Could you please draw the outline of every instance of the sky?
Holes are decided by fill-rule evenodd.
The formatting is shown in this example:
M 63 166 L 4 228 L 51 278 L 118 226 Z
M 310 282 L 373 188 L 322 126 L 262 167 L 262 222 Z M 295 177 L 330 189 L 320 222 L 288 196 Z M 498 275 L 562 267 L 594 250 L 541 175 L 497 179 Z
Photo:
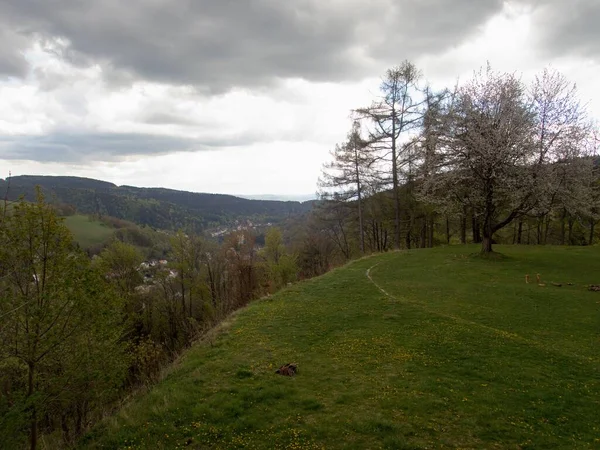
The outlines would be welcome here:
M 558 70 L 578 86 L 580 98 L 592 117 L 600 118 L 600 0 L 477 0 L 127 0 L 1 0 L 0 5 L 0 176 L 30 174 L 82 176 L 135 186 L 164 187 L 200 192 L 254 195 L 267 194 L 294 195 L 315 193 L 321 168 L 336 143 L 343 141 L 350 127 L 350 110 L 368 105 L 377 97 L 379 84 L 386 70 L 406 60 L 414 62 L 434 87 L 451 87 L 488 62 L 497 70 L 516 72 L 528 81 L 548 66 Z

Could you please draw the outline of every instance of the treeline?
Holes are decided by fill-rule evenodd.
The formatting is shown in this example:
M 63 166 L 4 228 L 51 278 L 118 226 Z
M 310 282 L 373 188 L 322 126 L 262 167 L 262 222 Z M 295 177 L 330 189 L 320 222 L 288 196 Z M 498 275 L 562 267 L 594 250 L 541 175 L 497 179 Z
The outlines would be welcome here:
M 301 276 L 301 256 L 288 252 L 279 229 L 269 229 L 262 249 L 255 246 L 255 238 L 250 231 L 232 232 L 221 245 L 184 232 L 164 236 L 168 241 L 165 260 L 148 260 L 135 245 L 116 239 L 94 258 L 90 258 L 77 247 L 56 210 L 39 194 L 36 202 L 5 203 L 0 211 L 0 434 L 3 448 L 23 448 L 28 440 L 30 448 L 36 449 L 42 436 L 47 447 L 58 448 L 70 446 L 112 406 L 130 390 L 156 381 L 164 367 L 196 339 L 230 313 L 256 298 L 276 291 Z
M 0 179 L 0 193 L 8 192 L 8 200 L 16 201 L 23 196 L 30 201 L 35 201 L 36 185 L 41 187 L 48 201 L 58 205 L 73 207 L 82 214 L 92 214 L 100 217 L 109 216 L 158 229 L 175 231 L 182 229 L 192 233 L 200 233 L 208 228 L 230 225 L 241 219 L 263 222 L 277 223 L 291 216 L 305 213 L 311 209 L 312 202 L 294 202 L 250 200 L 228 195 L 197 193 L 159 188 L 140 188 L 129 186 L 120 186 L 97 180 L 77 177 L 29 176 L 16 176 L 6 180 Z
M 482 243 L 482 252 L 492 252 L 492 243 L 555 244 L 589 245 L 595 243 L 600 210 L 600 185 L 596 153 L 599 143 L 597 127 L 578 98 L 576 88 L 559 73 L 545 70 L 528 85 L 513 73 L 498 73 L 488 66 L 476 72 L 471 80 L 450 89 L 434 90 L 412 63 L 405 61 L 402 65 L 388 70 L 383 79 L 379 96 L 368 106 L 352 110 L 353 123 L 345 141 L 335 147 L 319 181 L 323 203 L 317 216 L 336 247 L 345 257 L 394 248 L 430 247 L 439 243 L 468 242 Z

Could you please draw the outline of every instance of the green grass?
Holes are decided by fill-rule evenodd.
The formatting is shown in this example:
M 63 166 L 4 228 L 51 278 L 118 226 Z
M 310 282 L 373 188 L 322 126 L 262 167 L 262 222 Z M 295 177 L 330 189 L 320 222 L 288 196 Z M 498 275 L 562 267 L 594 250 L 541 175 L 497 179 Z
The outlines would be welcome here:
M 78 242 L 81 247 L 87 248 L 107 242 L 111 238 L 114 233 L 114 229 L 99 221 L 90 220 L 89 216 L 77 214 L 65 218 L 65 224 L 72 233 L 76 242 Z
M 470 256 L 477 248 L 469 246 L 393 253 L 361 260 L 316 279 L 301 283 L 246 308 L 224 325 L 219 333 L 192 348 L 160 384 L 96 428 L 82 441 L 81 448 L 149 448 L 158 449 L 193 448 L 307 448 L 404 449 L 447 448 L 526 449 L 552 448 L 573 449 L 600 448 L 600 293 L 586 291 L 585 284 L 600 284 L 600 248 L 497 247 L 506 257 L 492 261 Z M 300 373 L 292 379 L 273 374 L 277 365 L 297 361 Z M 525 283 L 524 274 L 541 274 L 545 287 Z M 551 286 L 550 282 L 565 283 L 562 287 Z

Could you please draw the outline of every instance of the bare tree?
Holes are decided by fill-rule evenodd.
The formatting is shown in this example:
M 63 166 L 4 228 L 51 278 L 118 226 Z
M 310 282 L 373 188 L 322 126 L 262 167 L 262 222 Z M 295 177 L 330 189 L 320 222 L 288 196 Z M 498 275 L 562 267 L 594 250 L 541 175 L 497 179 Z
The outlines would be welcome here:
M 369 107 L 357 109 L 356 112 L 359 117 L 370 120 L 374 127 L 371 131 L 370 141 L 374 142 L 374 147 L 387 152 L 387 157 L 391 161 L 392 177 L 391 182 L 393 191 L 395 211 L 394 230 L 394 244 L 396 248 L 400 248 L 400 170 L 403 164 L 409 163 L 403 150 L 409 149 L 410 132 L 421 126 L 423 115 L 422 111 L 424 102 L 418 85 L 420 74 L 415 65 L 408 61 L 404 61 L 401 65 L 388 70 L 380 88 L 382 96 Z M 404 142 L 402 136 L 406 136 Z
M 427 179 L 438 172 L 443 161 L 439 154 L 447 134 L 448 119 L 453 97 L 448 90 L 433 92 L 429 86 L 425 90 L 425 102 L 423 116 L 422 128 L 416 142 L 416 158 L 417 172 L 420 177 Z M 436 210 L 435 206 L 428 203 L 429 198 L 420 196 L 420 190 L 417 190 L 417 200 L 423 201 L 424 219 L 422 233 L 423 247 L 433 247 L 435 219 L 437 213 L 453 214 L 453 207 L 448 211 L 448 204 L 443 205 L 444 211 Z M 463 205 L 460 211 L 465 210 Z M 463 228 L 461 236 L 465 233 Z
M 363 195 L 364 187 L 375 158 L 368 142 L 361 137 L 361 127 L 359 122 L 355 120 L 344 144 L 336 145 L 335 151 L 331 151 L 332 161 L 324 165 L 322 172 L 322 176 L 319 180 L 319 186 L 322 190 L 320 195 L 325 199 L 332 199 L 332 193 L 326 189 L 333 189 L 335 193 L 335 199 L 345 202 L 356 200 L 358 212 L 360 252 L 364 254 L 365 250 L 365 244 L 363 212 Z
M 338 194 L 333 194 L 332 199 L 322 201 L 314 208 L 313 213 L 314 225 L 319 228 L 320 233 L 327 236 L 340 252 L 345 260 L 349 260 L 352 255 L 351 235 L 350 232 L 355 217 L 352 210 L 346 202 L 342 201 L 338 198 Z
M 535 118 L 535 126 L 534 143 L 537 154 L 536 162 L 540 171 L 546 172 L 538 175 L 545 181 L 538 184 L 537 196 L 539 203 L 535 209 L 535 214 L 538 219 L 538 244 L 547 242 L 550 219 L 549 215 L 554 208 L 576 215 L 588 210 L 590 205 L 589 178 L 591 174 L 591 159 L 586 159 L 591 128 L 587 121 L 584 109 L 578 100 L 576 85 L 569 83 L 562 74 L 546 69 L 535 80 L 530 89 L 531 105 Z

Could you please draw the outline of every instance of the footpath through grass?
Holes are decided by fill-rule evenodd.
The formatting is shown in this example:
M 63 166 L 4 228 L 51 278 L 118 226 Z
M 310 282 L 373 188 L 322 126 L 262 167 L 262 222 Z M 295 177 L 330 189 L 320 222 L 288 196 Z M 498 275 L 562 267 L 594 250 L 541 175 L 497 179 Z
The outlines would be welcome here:
M 600 248 L 496 247 L 507 257 L 494 261 L 471 257 L 476 247 L 453 247 L 388 254 L 361 260 L 319 278 L 299 284 L 271 298 L 257 302 L 235 316 L 213 340 L 208 339 L 190 350 L 166 379 L 146 395 L 140 397 L 86 436 L 80 448 L 174 449 L 179 448 L 346 448 L 367 449 L 484 448 L 489 449 L 554 448 L 575 449 L 600 448 L 600 293 L 586 291 L 585 284 L 600 284 Z M 294 379 L 273 374 L 277 366 L 289 362 L 298 362 L 299 373 Z M 540 273 L 545 287 L 536 284 L 535 273 Z M 530 273 L 533 283 L 525 284 L 525 273 Z M 563 283 L 562 287 L 551 286 L 550 282 Z

